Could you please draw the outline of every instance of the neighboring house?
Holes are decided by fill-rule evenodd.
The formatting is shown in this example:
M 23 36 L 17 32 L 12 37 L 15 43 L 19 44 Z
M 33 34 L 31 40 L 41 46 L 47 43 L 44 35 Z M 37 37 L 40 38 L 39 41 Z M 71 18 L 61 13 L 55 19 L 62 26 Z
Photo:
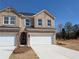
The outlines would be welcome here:
M 35 14 L 31 13 L 19 12 L 18 13 L 15 9 L 9 7 L 5 8 L 1 10 L 0 11 L 0 46 L 8 46 L 17 45 L 15 46 L 20 45 L 24 45 L 39 44 L 51 44 L 55 43 L 55 34 L 54 19 L 55 17 L 48 12 L 47 10 L 43 10 Z

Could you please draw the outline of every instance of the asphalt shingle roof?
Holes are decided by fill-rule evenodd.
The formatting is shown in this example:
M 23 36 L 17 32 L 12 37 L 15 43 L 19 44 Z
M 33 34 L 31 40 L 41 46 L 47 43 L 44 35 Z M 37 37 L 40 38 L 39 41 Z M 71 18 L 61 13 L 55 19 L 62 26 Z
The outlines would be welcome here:
M 22 15 L 30 16 L 35 15 L 35 13 L 23 12 L 19 12 L 19 14 L 24 14 Z

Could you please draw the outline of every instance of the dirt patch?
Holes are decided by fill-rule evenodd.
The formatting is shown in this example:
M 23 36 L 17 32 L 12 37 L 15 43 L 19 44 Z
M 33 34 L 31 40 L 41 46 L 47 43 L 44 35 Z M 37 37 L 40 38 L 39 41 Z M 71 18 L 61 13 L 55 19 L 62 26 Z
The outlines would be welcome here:
M 72 39 L 68 40 L 58 40 L 57 43 L 58 45 L 68 48 L 73 49 L 79 51 L 79 39 Z
M 23 46 L 24 47 L 15 48 L 15 49 L 11 55 L 9 59 L 40 59 L 38 57 L 31 47 Z

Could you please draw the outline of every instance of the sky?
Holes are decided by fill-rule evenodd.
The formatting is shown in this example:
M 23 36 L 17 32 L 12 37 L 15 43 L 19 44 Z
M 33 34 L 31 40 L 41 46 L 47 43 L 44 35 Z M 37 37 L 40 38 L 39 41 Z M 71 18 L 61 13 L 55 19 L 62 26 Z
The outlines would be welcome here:
M 18 12 L 29 12 L 36 13 L 44 9 L 46 9 L 52 14 L 56 17 L 55 20 L 55 26 L 57 29 L 58 25 L 58 24 L 62 24 L 63 26 L 66 22 L 70 22 L 74 25 L 75 24 L 79 24 L 79 0 L 0 0 L 0 9 L 4 8 L 8 6 L 15 8 Z

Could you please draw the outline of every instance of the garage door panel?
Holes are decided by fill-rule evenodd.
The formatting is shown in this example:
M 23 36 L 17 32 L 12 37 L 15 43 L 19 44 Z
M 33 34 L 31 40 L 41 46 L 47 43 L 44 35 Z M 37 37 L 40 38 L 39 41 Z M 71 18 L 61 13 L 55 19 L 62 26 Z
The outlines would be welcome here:
M 14 46 L 15 38 L 15 36 L 0 36 L 0 46 Z
M 31 36 L 30 39 L 30 44 L 51 44 L 51 36 Z

